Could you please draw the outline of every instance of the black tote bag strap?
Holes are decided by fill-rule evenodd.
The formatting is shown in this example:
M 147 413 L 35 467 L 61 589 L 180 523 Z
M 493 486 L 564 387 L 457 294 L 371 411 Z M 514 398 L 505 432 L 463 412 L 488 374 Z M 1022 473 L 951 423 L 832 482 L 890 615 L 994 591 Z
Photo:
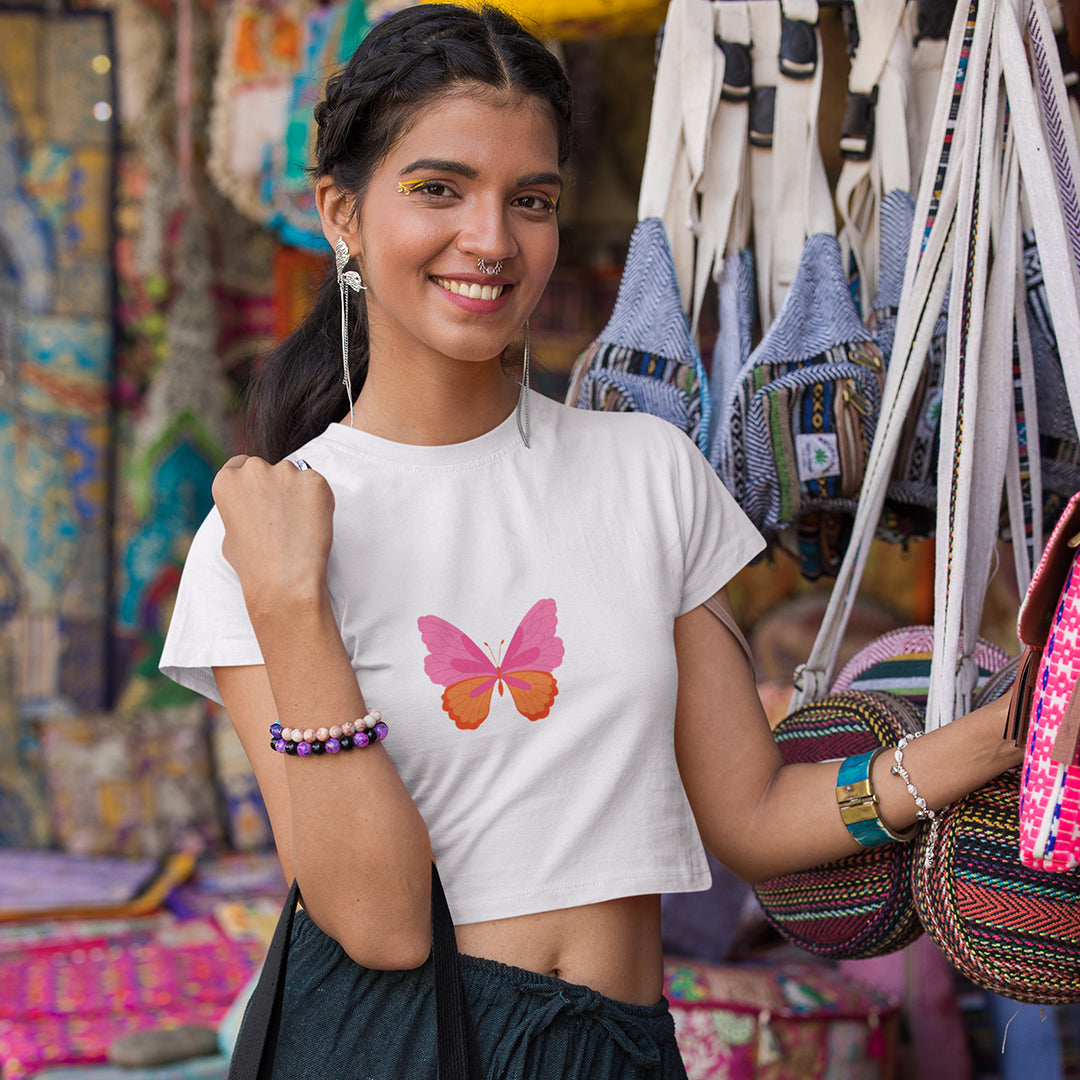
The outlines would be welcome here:
M 483 1075 L 474 1031 L 465 1002 L 456 939 L 452 919 L 437 870 L 432 864 L 432 944 L 435 989 L 438 1047 L 438 1080 L 481 1080 Z
M 435 986 L 439 1080 L 481 1080 L 482 1074 L 475 1035 L 466 1008 L 454 927 L 436 867 L 432 864 L 432 956 Z M 270 1080 L 281 1017 L 288 949 L 299 892 L 298 884 L 294 880 L 282 910 L 259 978 L 248 1005 L 231 1059 L 228 1080 Z
M 288 946 L 290 941 L 294 916 L 299 897 L 299 886 L 294 880 L 280 915 L 258 980 L 248 1004 L 230 1062 L 228 1080 L 269 1080 L 280 1026 Z

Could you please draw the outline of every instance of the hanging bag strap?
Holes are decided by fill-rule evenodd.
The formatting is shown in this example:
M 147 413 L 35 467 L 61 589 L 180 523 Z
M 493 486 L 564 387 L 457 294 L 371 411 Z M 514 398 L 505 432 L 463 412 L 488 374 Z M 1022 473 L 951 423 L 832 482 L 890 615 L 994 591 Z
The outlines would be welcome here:
M 881 417 L 872 444 L 849 543 L 808 661 L 797 671 L 791 711 L 825 695 L 831 682 L 840 646 L 882 510 L 898 446 L 925 367 L 927 352 L 948 290 L 960 169 L 948 167 L 951 153 L 959 153 L 958 111 L 969 66 L 967 60 L 974 34 L 974 22 L 967 22 L 968 7 L 960 4 L 947 46 L 928 144 L 934 150 L 926 154 L 916 207 L 915 224 L 897 320 L 894 348 L 882 396 Z
M 757 304 L 761 327 L 768 327 L 777 311 L 772 302 L 774 214 L 772 191 L 772 164 L 777 87 L 780 76 L 779 55 L 781 21 L 779 0 L 757 0 L 748 4 L 752 38 L 752 86 L 749 107 L 748 156 Z
M 700 179 L 701 217 L 696 257 L 694 289 L 691 310 L 691 334 L 697 339 L 701 311 L 709 282 L 719 279 L 743 179 L 747 140 L 748 96 L 725 97 L 721 91 L 728 73 L 728 53 L 732 55 L 731 67 L 735 68 L 750 58 L 750 22 L 746 3 L 741 0 L 726 0 L 712 5 L 715 19 L 715 69 L 714 88 L 716 100 L 707 147 L 707 159 Z M 732 71 L 732 77 L 742 78 L 742 72 Z
M 835 234 L 835 212 L 818 140 L 818 117 L 823 67 L 816 0 L 782 0 L 781 40 L 776 91 L 770 191 L 772 204 L 771 307 L 774 319 L 781 308 L 801 260 L 805 242 L 809 236 L 819 233 Z M 795 75 L 786 63 L 785 38 L 793 28 L 808 42 L 812 41 L 815 58 L 812 69 Z
M 713 36 L 714 14 L 710 0 L 670 0 L 657 65 L 650 122 L 639 192 L 638 221 L 656 217 L 663 221 L 680 288 L 683 311 L 689 310 L 692 301 L 696 233 L 699 228 L 696 192 L 705 165 L 713 106 L 720 93 Z
M 907 139 L 898 134 L 905 131 L 905 90 L 910 64 L 910 47 L 903 32 L 906 0 L 854 0 L 860 40 L 849 72 L 847 102 L 840 145 L 843 163 L 837 183 L 836 200 L 842 223 L 838 233 L 845 270 L 849 270 L 849 255 L 854 259 L 859 275 L 861 311 L 868 314 L 877 289 L 878 265 L 879 203 L 884 194 L 892 190 L 910 191 L 911 181 Z M 879 122 L 882 135 L 878 139 Z
M 438 1074 L 441 1080 L 481 1080 L 482 1072 L 476 1041 L 465 1003 L 454 927 L 436 867 L 432 863 L 432 959 L 434 971 L 438 1046 Z M 231 1060 L 227 1080 L 270 1080 L 273 1074 L 277 1038 L 281 1024 L 288 951 L 296 908 L 300 898 L 299 884 L 294 880 L 279 917 L 257 985 L 252 993 Z
M 927 731 L 945 726 L 959 713 L 969 712 L 977 668 L 972 657 L 987 580 L 975 582 L 979 564 L 971 557 L 986 541 L 988 517 L 984 507 L 1000 505 L 1004 468 L 1003 448 L 1000 472 L 995 478 L 987 464 L 991 448 L 977 444 L 976 431 L 982 410 L 981 383 L 985 370 L 1005 360 L 998 343 L 986 333 L 986 300 L 990 261 L 990 236 L 997 201 L 995 184 L 1000 175 L 1002 116 L 1000 59 L 994 44 L 995 0 L 980 0 L 960 115 L 961 156 L 949 164 L 960 171 L 955 247 L 946 338 L 941 421 L 941 453 L 937 462 L 937 513 L 934 578 L 934 648 L 927 705 Z M 1012 295 L 1007 294 L 1008 328 L 1004 333 L 1012 343 Z M 995 521 L 990 546 L 998 533 Z M 998 404 L 999 416 L 1008 416 Z

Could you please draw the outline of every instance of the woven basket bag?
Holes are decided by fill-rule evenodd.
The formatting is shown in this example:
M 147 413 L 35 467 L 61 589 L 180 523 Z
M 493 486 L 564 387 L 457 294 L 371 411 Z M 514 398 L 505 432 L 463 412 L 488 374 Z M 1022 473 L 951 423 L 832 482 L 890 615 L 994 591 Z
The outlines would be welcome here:
M 912 895 L 912 845 L 891 843 L 804 871 L 772 879 L 754 888 L 767 920 L 789 941 L 813 954 L 834 959 L 867 958 L 898 950 L 922 934 Z M 896 743 L 901 736 L 921 730 L 921 713 L 908 702 L 886 693 L 852 690 L 827 696 L 793 711 L 773 732 L 785 763 L 815 762 L 838 759 Z
M 1020 783 L 1020 767 L 997 777 L 941 814 L 940 829 L 932 867 L 926 868 L 921 857 L 914 860 L 914 900 L 925 929 L 953 965 L 972 982 L 1015 1001 L 1049 1005 L 1080 1001 L 1080 870 L 1053 873 L 1024 866 L 1019 859 L 1020 836 L 1017 812 Z M 921 850 L 927 840 L 925 834 L 918 842 Z

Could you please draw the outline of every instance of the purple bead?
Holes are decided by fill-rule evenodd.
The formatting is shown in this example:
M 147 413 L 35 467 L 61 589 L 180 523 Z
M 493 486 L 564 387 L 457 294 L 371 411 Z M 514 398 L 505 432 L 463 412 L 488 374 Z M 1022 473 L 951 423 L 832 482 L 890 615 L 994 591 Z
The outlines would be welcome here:
M 311 744 L 306 741 L 301 741 L 296 744 L 296 751 L 299 756 L 309 756 L 312 752 Z
M 273 749 L 279 753 L 285 754 L 286 750 L 286 740 L 279 737 L 273 743 Z
M 282 726 L 279 722 L 272 723 L 269 730 L 272 737 L 276 739 L 281 736 Z
M 378 722 L 374 728 L 372 733 L 376 739 L 380 741 L 386 738 L 388 732 L 388 728 L 386 724 L 382 722 Z
M 363 731 L 357 731 L 353 738 L 353 745 L 357 747 L 366 747 L 369 742 L 369 736 L 367 732 Z
M 336 738 L 328 738 L 325 743 L 325 751 L 329 754 L 335 754 L 339 752 L 341 748 L 341 743 Z

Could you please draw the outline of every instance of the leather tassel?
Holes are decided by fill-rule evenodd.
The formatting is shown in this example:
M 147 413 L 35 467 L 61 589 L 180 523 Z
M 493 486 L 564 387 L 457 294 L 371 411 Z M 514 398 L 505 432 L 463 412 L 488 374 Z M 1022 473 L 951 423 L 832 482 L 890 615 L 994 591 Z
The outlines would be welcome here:
M 1017 747 L 1023 748 L 1026 744 L 1027 736 L 1035 690 L 1035 682 L 1042 654 L 1042 649 L 1029 645 L 1022 655 L 1011 695 L 1003 738 L 1012 740 Z

